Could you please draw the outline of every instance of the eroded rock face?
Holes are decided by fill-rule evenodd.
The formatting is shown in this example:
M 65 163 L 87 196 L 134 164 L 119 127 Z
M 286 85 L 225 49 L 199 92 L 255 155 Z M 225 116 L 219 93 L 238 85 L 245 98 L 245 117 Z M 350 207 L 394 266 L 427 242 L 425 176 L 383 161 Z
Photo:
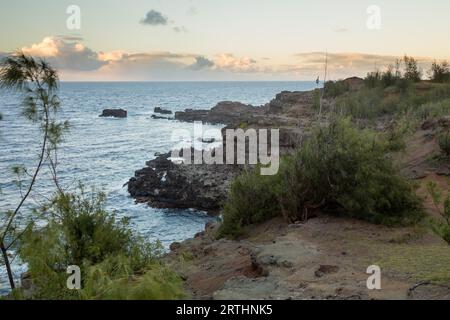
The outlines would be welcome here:
M 165 154 L 159 156 L 154 160 L 148 162 L 146 168 L 136 171 L 135 175 L 128 183 L 128 190 L 131 196 L 135 198 L 139 202 L 146 202 L 153 207 L 172 208 L 190 208 L 208 211 L 213 214 L 220 209 L 220 205 L 226 199 L 228 192 L 228 188 L 233 178 L 239 174 L 242 170 L 239 166 L 227 165 L 212 165 L 202 164 L 200 165 L 178 164 L 173 163 L 169 158 L 171 154 Z
M 100 116 L 101 117 L 106 117 L 123 118 L 127 118 L 127 111 L 123 109 L 105 109 Z

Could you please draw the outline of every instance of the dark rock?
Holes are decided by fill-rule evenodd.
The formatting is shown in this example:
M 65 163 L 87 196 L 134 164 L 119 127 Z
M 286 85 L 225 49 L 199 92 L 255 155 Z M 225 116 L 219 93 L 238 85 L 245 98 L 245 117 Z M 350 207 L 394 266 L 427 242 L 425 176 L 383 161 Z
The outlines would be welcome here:
M 430 130 L 435 129 L 437 124 L 435 120 L 433 119 L 429 119 L 427 120 L 422 124 L 421 129 L 424 130 Z
M 181 247 L 181 243 L 177 242 L 175 242 L 170 245 L 170 250 L 172 251 L 176 251 L 180 249 Z
M 175 164 L 169 158 L 171 154 L 164 154 L 147 163 L 147 167 L 135 172 L 135 177 L 131 178 L 128 184 L 128 190 L 131 196 L 141 202 L 148 202 L 151 206 L 163 208 L 182 208 L 187 209 L 191 208 L 196 209 L 203 210 L 214 213 L 220 209 L 220 204 L 226 199 L 228 192 L 228 188 L 233 178 L 243 170 L 242 166 L 214 165 L 203 164 L 199 165 L 181 164 Z
M 215 124 L 236 125 L 252 120 L 252 123 L 255 118 L 264 116 L 264 108 L 247 105 L 237 102 L 232 102 L 227 101 L 218 103 L 215 107 L 210 110 L 198 110 L 188 109 L 183 112 L 175 112 L 175 119 L 180 121 L 191 122 L 197 121 L 205 123 Z
M 173 118 L 160 116 L 154 115 L 152 115 L 151 118 L 153 119 L 160 120 L 158 119 L 165 120 L 170 120 Z
M 321 278 L 319 277 L 323 277 L 324 275 L 336 273 L 339 271 L 339 267 L 335 266 L 327 265 L 321 265 L 318 270 L 315 271 L 315 276 Z
M 101 117 L 108 117 L 123 118 L 127 118 L 127 111 L 122 109 L 105 109 L 100 116 Z
M 154 113 L 164 114 L 167 115 L 171 115 L 172 113 L 172 111 L 160 108 L 161 107 L 157 107 L 154 109 Z

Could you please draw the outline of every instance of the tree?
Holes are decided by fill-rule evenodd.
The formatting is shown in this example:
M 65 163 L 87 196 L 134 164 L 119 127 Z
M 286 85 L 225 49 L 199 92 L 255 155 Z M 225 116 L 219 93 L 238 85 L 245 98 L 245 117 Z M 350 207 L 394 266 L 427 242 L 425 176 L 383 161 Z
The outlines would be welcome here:
M 422 73 L 418 66 L 418 64 L 417 60 L 412 57 L 405 55 L 403 59 L 403 61 L 405 66 L 404 79 L 412 81 L 417 82 L 421 80 Z
M 431 68 L 430 72 L 430 77 L 432 81 L 440 83 L 450 81 L 450 67 L 447 61 L 444 61 L 441 63 L 434 61 Z
M 55 119 L 60 106 L 60 101 L 58 95 L 58 74 L 48 63 L 41 59 L 36 59 L 19 52 L 2 60 L 0 64 L 0 88 L 17 91 L 23 94 L 22 106 L 23 110 L 22 114 L 29 120 L 38 125 L 41 133 L 39 148 L 39 152 L 36 159 L 36 165 L 31 171 L 21 165 L 12 169 L 18 178 L 19 197 L 17 205 L 8 211 L 0 213 L 0 248 L 9 279 L 11 289 L 15 289 L 15 284 L 8 253 L 33 222 L 31 221 L 24 225 L 23 221 L 33 219 L 24 209 L 26 201 L 30 198 L 40 174 L 45 168 L 49 170 L 56 186 L 61 191 L 57 178 L 57 152 L 63 133 L 68 127 L 68 122 L 59 122 Z

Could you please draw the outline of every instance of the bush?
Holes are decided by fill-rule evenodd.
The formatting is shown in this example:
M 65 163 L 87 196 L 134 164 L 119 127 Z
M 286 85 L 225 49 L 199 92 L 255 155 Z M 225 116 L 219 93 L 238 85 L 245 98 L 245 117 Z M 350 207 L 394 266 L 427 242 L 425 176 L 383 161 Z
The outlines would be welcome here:
M 338 80 L 340 81 L 327 81 L 325 84 L 324 92 L 324 96 L 327 98 L 335 98 L 349 91 L 349 87 L 347 83 L 346 83 L 342 80 Z
M 410 184 L 397 173 L 391 161 L 385 157 L 387 143 L 372 132 L 365 130 L 357 130 L 351 126 L 350 120 L 336 120 L 325 128 L 317 129 L 312 138 L 290 161 L 295 165 L 288 165 L 282 174 L 291 179 L 284 179 L 281 189 L 285 198 L 293 197 L 300 200 L 304 209 L 322 207 L 327 210 L 377 223 L 392 224 L 414 222 L 421 216 L 420 202 Z M 293 220 L 303 217 L 305 213 L 294 207 L 284 205 L 284 212 L 288 212 Z M 297 200 L 290 203 L 299 204 Z M 300 181 L 294 184 L 289 181 Z
M 449 244 L 450 244 L 450 196 L 447 196 L 443 202 L 442 199 L 442 194 L 438 188 L 437 184 L 434 182 L 429 182 L 427 186 L 428 193 L 429 193 L 435 206 L 443 219 L 439 220 L 432 218 L 430 220 L 430 225 L 432 230 L 439 236 Z
M 385 112 L 382 109 L 383 96 L 383 92 L 381 88 L 369 89 L 365 88 L 358 91 L 338 98 L 336 102 L 336 112 L 343 115 L 347 116 L 351 116 L 355 118 L 363 118 L 370 119 L 381 115 Z
M 162 252 L 160 244 L 149 243 L 132 232 L 126 219 L 116 223 L 116 217 L 104 210 L 104 196 L 97 194 L 87 196 L 83 190 L 76 194 L 61 194 L 53 202 L 49 210 L 50 218 L 44 228 L 32 227 L 24 236 L 19 249 L 19 255 L 28 266 L 33 285 L 32 299 L 104 299 L 145 297 L 155 299 L 174 299 L 182 297 L 181 280 L 158 261 Z M 66 268 L 71 265 L 78 265 L 82 270 L 82 290 L 71 291 L 66 288 Z M 146 286 L 151 283 L 155 285 Z
M 412 57 L 405 55 L 403 59 L 403 61 L 405 66 L 404 79 L 409 80 L 415 82 L 417 82 L 421 80 L 422 73 L 419 69 L 417 60 L 416 60 Z
M 230 196 L 224 210 L 224 223 L 221 229 L 221 235 L 234 236 L 240 232 L 242 226 L 263 221 L 277 215 L 282 215 L 289 221 L 306 220 L 311 212 L 318 209 L 383 224 L 405 224 L 415 222 L 421 218 L 422 214 L 420 201 L 409 182 L 398 174 L 391 161 L 386 156 L 389 144 L 383 138 L 368 130 L 358 130 L 352 126 L 349 119 L 337 119 L 328 126 L 316 129 L 311 137 L 296 154 L 283 159 L 278 176 L 268 177 L 260 176 L 256 173 L 248 173 L 238 178 L 233 185 Z
M 379 86 L 381 81 L 381 73 L 378 71 L 374 71 L 376 72 L 371 72 L 367 74 L 366 78 L 364 80 L 366 87 L 371 89 L 375 88 Z
M 431 76 L 430 74 L 431 81 L 441 83 L 450 81 L 450 67 L 447 61 L 443 61 L 442 63 L 438 63 L 437 61 L 433 61 L 431 69 L 430 72 Z
M 255 170 L 246 172 L 234 180 L 231 186 L 228 200 L 224 206 L 223 214 L 224 220 L 219 231 L 219 236 L 229 236 L 236 237 L 242 233 L 242 226 L 262 222 L 280 214 L 280 208 L 278 202 L 278 193 L 277 186 L 279 185 L 277 176 L 262 176 L 259 172 L 259 167 Z
M 438 142 L 440 147 L 442 151 L 446 156 L 450 156 L 450 130 L 445 130 L 439 134 L 438 137 Z

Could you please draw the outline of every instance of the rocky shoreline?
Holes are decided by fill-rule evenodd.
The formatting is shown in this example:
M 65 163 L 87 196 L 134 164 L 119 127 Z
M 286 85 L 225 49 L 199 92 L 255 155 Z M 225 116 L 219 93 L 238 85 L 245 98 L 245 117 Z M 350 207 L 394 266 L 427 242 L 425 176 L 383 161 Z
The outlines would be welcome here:
M 233 179 L 249 166 L 243 165 L 194 165 L 176 164 L 170 160 L 170 153 L 159 155 L 155 159 L 147 162 L 146 167 L 135 172 L 135 176 L 128 181 L 128 190 L 131 196 L 139 203 L 147 203 L 151 206 L 161 208 L 189 208 L 208 211 L 211 215 L 217 214 L 222 203 L 226 200 L 229 187 Z M 257 107 L 236 102 L 220 102 L 210 110 L 196 110 L 188 109 L 183 112 L 176 112 L 174 121 L 197 122 L 225 125 L 223 136 L 226 129 L 273 129 L 280 129 L 280 153 L 285 154 L 290 152 L 300 145 L 306 132 L 305 128 L 310 125 L 312 117 L 313 91 L 304 92 L 282 92 L 266 105 Z M 226 147 L 225 138 L 222 146 Z

